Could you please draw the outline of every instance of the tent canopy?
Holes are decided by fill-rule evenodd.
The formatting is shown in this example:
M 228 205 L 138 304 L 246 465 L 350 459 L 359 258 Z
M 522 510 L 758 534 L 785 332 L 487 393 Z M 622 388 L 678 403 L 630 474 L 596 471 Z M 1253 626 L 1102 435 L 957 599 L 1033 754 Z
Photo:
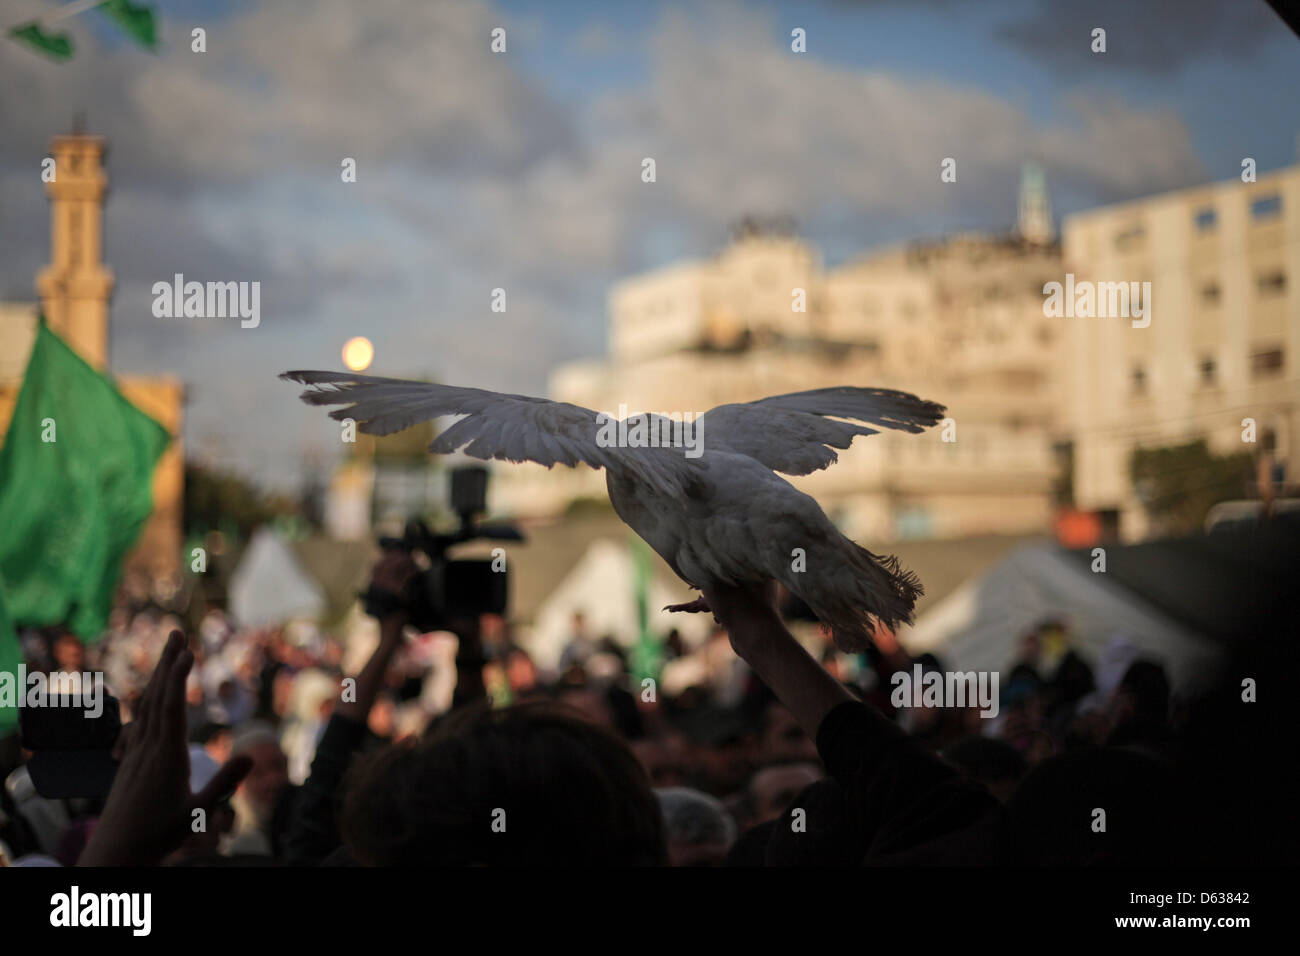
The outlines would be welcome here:
M 536 611 L 530 652 L 542 667 L 556 666 L 565 646 L 572 637 L 572 618 L 578 611 L 584 615 L 588 637 L 598 639 L 608 636 L 621 646 L 630 648 L 639 636 L 636 600 L 636 569 L 627 533 L 620 538 L 603 538 L 592 542 L 581 558 Z M 696 595 L 682 582 L 654 573 L 648 585 L 648 625 L 651 633 L 662 637 L 675 627 L 690 645 L 702 642 L 712 628 L 713 620 L 710 614 L 672 614 L 662 610 L 664 605 L 690 600 Z
M 947 668 L 955 670 L 1002 671 L 1017 659 L 1023 637 L 1046 619 L 1062 619 L 1071 633 L 1071 646 L 1095 667 L 1111 639 L 1123 637 L 1142 654 L 1164 665 L 1174 687 L 1192 687 L 1210 676 L 1223 646 L 1170 617 L 1151 604 L 1055 545 L 1037 545 L 1021 548 L 985 574 L 964 584 L 921 617 L 915 626 L 900 633 L 900 641 L 912 653 L 934 652 Z
M 229 590 L 229 610 L 240 626 L 255 627 L 279 624 L 296 619 L 318 620 L 326 609 L 326 602 L 319 586 L 302 568 L 290 547 L 268 527 L 263 526 L 255 532 L 232 575 Z

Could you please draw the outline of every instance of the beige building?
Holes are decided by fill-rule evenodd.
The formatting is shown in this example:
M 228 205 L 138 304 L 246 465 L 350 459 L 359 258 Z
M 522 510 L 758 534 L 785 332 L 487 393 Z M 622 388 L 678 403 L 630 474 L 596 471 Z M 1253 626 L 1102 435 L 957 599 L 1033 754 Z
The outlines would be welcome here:
M 51 328 L 94 368 L 106 368 L 108 340 L 108 304 L 114 276 L 102 261 L 102 214 L 107 178 L 103 165 L 104 143 L 98 136 L 71 135 L 55 137 L 50 151 L 54 159 L 54 180 L 46 184 L 51 203 L 51 260 L 35 279 L 41 305 L 17 303 L 0 304 L 0 436 L 7 432 L 35 335 L 38 312 L 42 310 Z M 179 570 L 182 544 L 183 453 L 180 441 L 184 388 L 174 377 L 119 377 L 118 384 L 124 396 L 171 431 L 173 442 L 160 460 L 154 474 L 154 510 L 127 565 L 156 577 L 174 577 Z
M 1054 319 L 1064 336 L 1066 408 L 1063 423 L 1074 444 L 1074 495 L 1080 508 L 1118 513 L 1121 535 L 1132 540 L 1147 533 L 1147 521 L 1128 476 L 1133 448 L 1181 443 L 1204 437 L 1215 452 L 1256 451 L 1272 455 L 1292 484 L 1300 464 L 1300 196 L 1300 167 L 1292 166 L 1247 183 L 1235 179 L 1085 212 L 1066 219 L 1063 228 L 1065 264 L 1077 283 L 1151 282 L 1150 325 L 1120 317 L 1065 317 Z M 1255 422 L 1256 444 L 1243 443 L 1248 418 Z
M 620 282 L 609 295 L 609 357 L 560 367 L 551 379 L 551 397 L 605 411 L 703 412 L 716 405 L 837 384 L 901 388 L 948 405 L 951 424 L 917 435 L 888 432 L 854 444 L 832 468 L 793 481 L 818 500 L 849 535 L 872 540 L 943 537 L 993 532 L 1049 531 L 1054 471 L 1051 426 L 1059 406 L 1056 328 L 1041 315 L 1041 284 L 1061 271 L 1057 247 L 1016 237 L 971 236 L 900 247 L 827 271 L 816 249 L 782 230 L 748 225 L 712 260 L 683 263 Z M 604 496 L 602 474 L 521 466 L 497 470 L 494 507 L 522 515 L 554 514 L 575 498 Z

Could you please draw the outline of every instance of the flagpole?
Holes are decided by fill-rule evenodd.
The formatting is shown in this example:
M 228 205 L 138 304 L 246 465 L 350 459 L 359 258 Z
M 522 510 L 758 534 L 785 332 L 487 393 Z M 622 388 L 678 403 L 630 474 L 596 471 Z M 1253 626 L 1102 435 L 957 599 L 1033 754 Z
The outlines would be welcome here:
M 21 23 L 16 23 L 11 27 L 6 27 L 5 31 L 34 23 L 39 26 L 47 26 L 69 18 L 104 5 L 109 0 L 73 0 L 73 3 L 63 5 L 58 9 L 44 14 L 31 20 L 26 20 Z
M 49 25 L 79 14 L 103 4 L 107 0 L 75 0 L 43 16 L 37 17 L 36 21 L 44 25 Z
M 12 25 L 11 29 L 30 24 L 47 26 L 80 14 L 104 4 L 108 0 L 75 0 L 43 15 Z

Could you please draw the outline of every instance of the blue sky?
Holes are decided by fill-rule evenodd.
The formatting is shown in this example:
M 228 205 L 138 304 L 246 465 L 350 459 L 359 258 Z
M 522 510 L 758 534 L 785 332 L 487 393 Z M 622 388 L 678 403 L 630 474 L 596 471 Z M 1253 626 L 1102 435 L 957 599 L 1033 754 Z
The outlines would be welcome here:
M 871 68 L 920 79 L 935 76 L 986 90 L 1020 104 L 1036 119 L 1050 121 L 1061 95 L 1073 89 L 1116 95 L 1133 104 L 1170 106 L 1194 121 L 1194 145 L 1208 166 L 1233 167 L 1242 138 L 1256 144 L 1257 158 L 1269 166 L 1294 162 L 1300 130 L 1280 123 L 1259 123 L 1260 117 L 1300 117 L 1294 104 L 1299 42 L 1262 3 L 1238 2 L 1260 26 L 1257 44 L 1238 52 L 1214 48 L 1212 24 L 1232 13 L 1226 4 L 1185 4 L 1191 15 L 1204 11 L 1207 46 L 1177 66 L 1150 72 L 1111 68 L 1115 62 L 1140 58 L 1141 48 L 1122 32 L 1110 38 L 1109 60 L 1098 57 L 1090 71 L 1062 71 L 999 37 L 1000 28 L 1019 22 L 1046 5 L 1032 0 L 972 0 L 956 2 L 803 3 L 749 3 L 746 8 L 770 17 L 773 42 L 784 42 L 794 27 L 804 27 L 811 37 L 808 55 L 852 69 Z M 618 3 L 599 6 L 581 2 L 548 3 L 543 24 L 547 41 L 522 52 L 523 66 L 564 99 L 580 104 L 607 88 L 631 88 L 646 81 L 651 65 L 636 37 L 652 30 L 664 3 Z M 564 41 L 586 31 L 605 33 L 618 45 L 612 54 L 575 62 Z M 1057 0 L 1057 7 L 1112 9 L 1143 5 L 1141 0 L 1119 5 Z M 523 2 L 500 3 L 499 7 L 521 17 L 537 16 L 537 3 Z M 1111 23 L 1105 12 L 1092 16 L 1099 26 Z M 1160 17 L 1170 4 L 1149 4 Z
M 556 363 L 605 351 L 604 300 L 612 281 L 647 268 L 716 251 L 739 214 L 791 214 L 832 264 L 874 245 L 961 229 L 1005 229 L 1012 221 L 1019 166 L 1031 156 L 1044 164 L 1057 214 L 1235 175 L 1247 155 L 1264 171 L 1295 162 L 1300 120 L 1300 40 L 1256 0 L 873 0 L 822 2 L 635 3 L 293 0 L 270 3 L 158 2 L 164 45 L 156 55 L 137 50 L 95 12 L 69 22 L 79 51 L 70 64 L 51 63 L 6 40 L 0 51 L 0 299 L 31 299 L 34 274 L 48 256 L 48 211 L 38 173 L 49 140 L 81 112 L 110 141 L 106 252 L 116 275 L 111 362 L 117 372 L 174 372 L 190 385 L 186 438 L 190 449 L 277 485 L 293 484 L 305 455 L 332 455 L 338 436 L 273 375 L 290 367 L 337 367 L 341 343 L 356 333 L 375 339 L 377 373 L 434 375 L 458 383 L 539 393 Z M 178 271 L 193 279 L 261 281 L 263 326 L 152 317 L 150 286 Z M 13 0 L 2 15 L 14 22 L 58 6 L 51 0 Z M 959 159 L 958 184 L 940 185 L 937 164 L 946 155 Z M 639 160 L 649 154 L 660 165 L 657 184 L 639 182 Z M 492 27 L 507 28 L 507 54 L 487 51 Z M 487 310 L 493 287 L 507 288 L 507 315 Z M 208 30 L 208 53 L 189 51 L 190 28 Z M 358 183 L 340 183 L 343 156 L 358 159 Z M 1107 53 L 1088 50 L 1092 26 L 1107 28 Z M 807 54 L 789 51 L 792 28 L 807 30 Z

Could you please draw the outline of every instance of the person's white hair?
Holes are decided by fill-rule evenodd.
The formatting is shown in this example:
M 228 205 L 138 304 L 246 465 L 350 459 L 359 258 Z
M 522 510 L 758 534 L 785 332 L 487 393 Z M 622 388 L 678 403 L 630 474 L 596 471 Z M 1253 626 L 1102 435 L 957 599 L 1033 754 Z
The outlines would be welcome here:
M 720 801 L 709 795 L 687 787 L 667 787 L 654 790 L 659 801 L 669 842 L 693 846 L 719 844 L 730 848 L 736 837 L 737 829 L 735 821 Z

